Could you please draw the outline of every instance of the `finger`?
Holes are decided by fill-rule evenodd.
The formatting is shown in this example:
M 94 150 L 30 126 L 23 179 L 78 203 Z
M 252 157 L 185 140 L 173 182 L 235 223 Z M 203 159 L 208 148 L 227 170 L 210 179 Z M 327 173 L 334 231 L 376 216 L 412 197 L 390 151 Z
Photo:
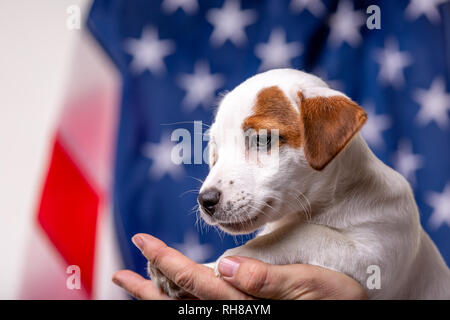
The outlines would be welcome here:
M 314 283 L 316 288 L 314 296 L 319 296 L 323 299 L 344 300 L 364 300 L 368 299 L 366 292 L 361 284 L 349 276 L 343 273 L 317 266 L 309 266 L 311 269 L 315 279 Z
M 131 295 L 138 299 L 147 300 L 165 300 L 170 299 L 167 295 L 163 294 L 158 288 L 157 289 L 151 280 L 147 280 L 138 274 L 128 270 L 122 270 L 117 272 L 113 276 L 112 281 L 117 285 L 121 287 L 127 291 Z
M 270 299 L 287 299 L 291 300 L 298 299 L 306 300 L 313 299 L 367 299 L 367 296 L 362 286 L 353 279 L 342 273 L 317 266 L 304 264 L 284 265 L 271 265 L 258 260 L 245 257 L 236 257 L 225 257 L 219 261 L 219 272 L 223 275 L 225 280 L 229 282 L 234 286 L 247 293 L 256 297 Z
M 304 275 L 308 267 L 302 268 L 303 265 L 295 265 L 298 267 L 293 274 L 291 269 L 292 265 L 285 266 L 271 265 L 255 259 L 237 256 L 231 256 L 219 260 L 219 271 L 222 275 L 224 279 L 240 290 L 253 296 L 266 299 L 297 299 L 307 292 L 309 287 L 307 279 Z
M 139 234 L 133 237 L 133 241 L 152 265 L 159 270 L 181 288 L 201 299 L 249 299 L 249 297 L 215 275 L 213 270 L 207 267 L 200 265 L 189 259 L 176 250 L 167 246 L 162 241 L 147 234 Z

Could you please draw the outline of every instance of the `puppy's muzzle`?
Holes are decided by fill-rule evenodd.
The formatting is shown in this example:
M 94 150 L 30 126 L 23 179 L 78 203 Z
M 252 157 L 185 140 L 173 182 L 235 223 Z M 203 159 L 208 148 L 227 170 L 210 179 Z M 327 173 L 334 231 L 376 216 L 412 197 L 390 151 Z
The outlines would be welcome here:
M 212 188 L 204 191 L 200 193 L 198 197 L 198 201 L 202 208 L 203 208 L 204 212 L 211 216 L 213 216 L 215 212 L 220 201 L 221 196 L 221 192 L 217 189 L 216 188 Z

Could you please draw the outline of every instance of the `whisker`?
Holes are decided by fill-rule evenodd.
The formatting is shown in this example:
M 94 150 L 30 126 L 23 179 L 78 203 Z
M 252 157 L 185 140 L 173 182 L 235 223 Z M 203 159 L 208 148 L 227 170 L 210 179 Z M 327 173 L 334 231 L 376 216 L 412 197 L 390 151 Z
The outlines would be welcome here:
M 306 217 L 307 220 L 311 220 L 312 216 L 312 208 L 309 200 L 308 199 L 302 192 L 298 191 L 297 190 L 298 194 L 293 194 L 294 197 L 298 204 L 301 205 L 302 208 L 304 213 L 305 213 Z M 305 205 L 302 200 L 303 199 L 298 198 L 298 196 L 302 196 L 304 200 L 305 203 L 306 201 L 306 207 Z
M 182 193 L 181 193 L 179 197 L 183 197 L 185 195 L 189 193 L 198 193 L 199 191 L 199 189 L 190 189 L 192 190 L 188 190 Z
M 201 183 L 202 185 L 204 182 L 205 181 L 198 178 L 191 176 L 186 176 L 193 179 Z
M 263 215 L 267 217 L 269 215 L 260 209 L 249 204 L 247 206 L 255 210 Z
M 210 125 L 206 124 L 201 121 L 178 121 L 180 122 L 166 123 L 162 123 L 159 125 L 163 126 L 167 126 L 181 124 L 194 124 L 195 122 L 200 123 L 204 126 L 207 126 L 205 127 L 210 128 Z
M 308 207 L 307 214 L 308 220 L 311 220 L 312 216 L 312 209 L 311 204 L 308 198 L 301 192 L 298 193 L 304 198 L 306 203 L 307 203 Z

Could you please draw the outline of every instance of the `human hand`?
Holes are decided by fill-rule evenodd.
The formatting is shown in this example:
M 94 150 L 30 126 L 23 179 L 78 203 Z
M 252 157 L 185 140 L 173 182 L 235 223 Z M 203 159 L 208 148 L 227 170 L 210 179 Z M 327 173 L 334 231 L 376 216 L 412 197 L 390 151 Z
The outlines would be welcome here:
M 160 240 L 145 234 L 139 234 L 133 237 L 133 242 L 139 247 L 144 255 L 154 267 L 158 269 L 168 278 L 181 288 L 191 294 L 193 298 L 204 299 L 253 299 L 257 298 L 280 299 L 367 299 L 366 293 L 361 285 L 351 278 L 344 274 L 316 266 L 302 264 L 288 265 L 270 265 L 258 260 L 245 257 L 227 257 L 221 260 L 218 269 L 222 276 L 221 278 L 214 275 L 214 271 L 206 266 L 200 265 L 189 259 L 174 249 L 168 247 Z M 124 270 L 114 273 L 113 281 L 138 299 L 169 299 L 169 297 L 160 291 L 152 282 L 129 270 Z
M 146 234 L 138 234 L 133 237 L 133 242 L 142 252 L 152 266 L 157 269 L 181 288 L 185 291 L 191 294 L 193 298 L 209 300 L 232 299 L 251 299 L 251 297 L 245 294 L 214 274 L 214 270 L 189 259 L 176 250 L 165 245 L 161 240 Z M 117 272 L 113 276 L 113 282 L 123 288 L 133 296 L 139 299 L 152 300 L 171 299 L 158 288 L 153 281 L 144 278 L 138 274 L 129 270 L 122 270 Z

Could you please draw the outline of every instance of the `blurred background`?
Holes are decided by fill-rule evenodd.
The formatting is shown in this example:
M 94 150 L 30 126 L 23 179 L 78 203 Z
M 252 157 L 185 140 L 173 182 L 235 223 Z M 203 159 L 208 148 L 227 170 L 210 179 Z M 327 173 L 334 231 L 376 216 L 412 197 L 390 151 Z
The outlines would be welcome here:
M 292 67 L 316 74 L 363 106 L 369 115 L 363 134 L 371 148 L 382 160 L 405 176 L 411 184 L 421 213 L 422 224 L 435 242 L 448 264 L 450 260 L 450 78 L 450 3 L 444 0 L 355 1 L 339 0 L 171 0 L 35 1 L 0 1 L 0 37 L 2 44 L 0 59 L 0 245 L 0 299 L 126 299 L 125 294 L 111 283 L 112 272 L 125 267 L 145 275 L 145 261 L 129 239 L 138 231 L 153 234 L 198 262 L 214 261 L 225 249 L 246 241 L 249 237 L 230 237 L 203 226 L 196 218 L 196 195 L 209 166 L 201 159 L 194 159 L 194 150 L 181 165 L 172 161 L 173 140 L 170 135 L 178 128 L 190 132 L 192 148 L 205 149 L 207 142 L 203 136 L 211 121 L 220 95 L 256 73 L 273 68 Z M 193 122 L 202 121 L 201 130 Z

